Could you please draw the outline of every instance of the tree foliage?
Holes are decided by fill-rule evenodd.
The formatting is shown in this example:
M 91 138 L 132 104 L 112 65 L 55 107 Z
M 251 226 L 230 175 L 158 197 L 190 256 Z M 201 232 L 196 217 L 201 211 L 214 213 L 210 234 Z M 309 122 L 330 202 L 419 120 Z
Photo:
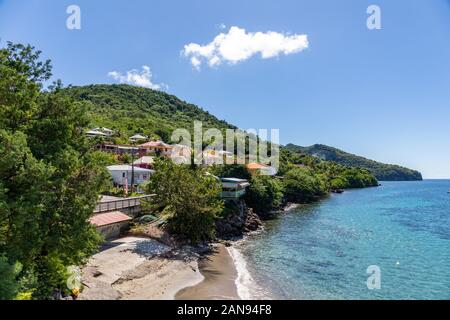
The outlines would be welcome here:
M 65 94 L 79 101 L 86 102 L 89 107 L 89 112 L 92 127 L 107 127 L 117 131 L 117 135 L 113 138 L 115 143 L 129 143 L 128 138 L 137 133 L 143 134 L 154 139 L 160 139 L 169 143 L 173 131 L 178 128 L 184 128 L 193 132 L 193 120 L 202 121 L 203 128 L 216 128 L 221 129 L 236 128 L 226 122 L 217 118 L 199 107 L 183 101 L 172 95 L 151 89 L 121 84 L 119 85 L 92 85 L 81 87 L 72 87 L 65 89 Z
M 49 80 L 51 73 L 50 61 L 39 61 L 40 53 L 30 46 L 16 45 L 9 43 L 7 47 L 0 50 L 0 155 L 0 241 L 0 254 L 3 265 L 22 266 L 20 273 L 8 273 L 15 277 L 18 283 L 24 283 L 24 279 L 34 279 L 30 284 L 29 280 L 21 287 L 15 287 L 12 291 L 33 291 L 33 298 L 49 298 L 54 290 L 68 290 L 65 286 L 66 275 L 65 267 L 82 264 L 97 248 L 100 238 L 95 229 L 88 221 L 98 198 L 98 192 L 103 188 L 107 175 L 101 155 L 91 151 L 91 147 L 84 136 L 84 131 L 88 121 L 83 104 L 73 101 L 65 95 L 61 94 L 61 84 L 57 84 L 42 92 L 43 82 Z M 0 276 L 0 287 L 7 286 L 8 277 Z M 7 297 L 14 296 L 12 292 Z
M 279 179 L 268 176 L 256 176 L 251 179 L 251 184 L 246 194 L 246 201 L 249 206 L 255 210 L 258 214 L 263 216 L 268 214 L 270 211 L 278 209 L 281 205 L 283 200 L 283 184 Z
M 212 166 L 207 170 L 211 173 L 219 177 L 224 178 L 236 178 L 249 180 L 251 179 L 251 175 L 247 169 L 245 165 L 233 164 L 231 165 L 216 165 Z
M 386 164 L 378 162 L 355 155 L 343 151 L 329 146 L 317 144 L 309 147 L 302 147 L 291 144 L 287 144 L 287 149 L 299 154 L 304 154 L 313 155 L 323 160 L 330 161 L 349 167 L 360 168 L 365 169 L 372 173 L 378 180 L 387 181 L 397 181 L 422 180 L 422 176 L 420 172 L 396 165 Z
M 306 167 L 294 167 L 287 172 L 284 176 L 283 182 L 286 199 L 293 202 L 304 203 L 311 202 L 319 197 L 323 196 L 328 192 L 328 188 L 325 181 L 311 169 Z
M 220 199 L 221 185 L 212 175 L 207 175 L 204 169 L 182 165 L 177 165 L 168 159 L 158 158 L 154 164 L 156 172 L 152 176 L 146 187 L 146 191 L 151 194 L 155 194 L 155 197 L 149 202 L 148 207 L 152 212 L 166 220 L 168 230 L 173 233 L 188 239 L 195 243 L 213 238 L 215 231 L 215 221 L 217 217 L 221 212 L 223 208 L 223 204 Z

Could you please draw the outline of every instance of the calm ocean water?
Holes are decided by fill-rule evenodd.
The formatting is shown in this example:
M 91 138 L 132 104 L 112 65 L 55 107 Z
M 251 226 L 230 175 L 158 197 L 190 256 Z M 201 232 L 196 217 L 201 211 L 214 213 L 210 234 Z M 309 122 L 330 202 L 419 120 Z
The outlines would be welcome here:
M 239 293 L 245 298 L 318 299 L 450 299 L 450 194 L 446 194 L 450 187 L 450 181 L 428 180 L 421 182 L 384 182 L 382 187 L 348 191 L 340 195 L 333 195 L 317 204 L 304 206 L 282 216 L 277 220 L 269 222 L 265 230 L 239 243 L 231 252 L 238 264 L 239 278 Z M 381 290 L 368 290 L 367 285 L 367 268 L 372 264 L 381 268 Z

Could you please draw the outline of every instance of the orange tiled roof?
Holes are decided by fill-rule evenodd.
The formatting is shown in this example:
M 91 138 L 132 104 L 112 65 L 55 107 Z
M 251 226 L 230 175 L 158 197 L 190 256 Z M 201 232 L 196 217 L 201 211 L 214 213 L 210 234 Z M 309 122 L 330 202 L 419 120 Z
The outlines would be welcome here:
M 250 163 L 248 164 L 247 165 L 247 169 L 255 170 L 258 169 L 264 169 L 268 168 L 267 166 L 259 163 Z
M 104 226 L 120 222 L 123 222 L 131 220 L 131 218 L 125 214 L 119 211 L 114 211 L 116 212 L 110 212 L 106 213 L 98 214 L 94 216 L 89 219 L 90 223 L 98 227 Z

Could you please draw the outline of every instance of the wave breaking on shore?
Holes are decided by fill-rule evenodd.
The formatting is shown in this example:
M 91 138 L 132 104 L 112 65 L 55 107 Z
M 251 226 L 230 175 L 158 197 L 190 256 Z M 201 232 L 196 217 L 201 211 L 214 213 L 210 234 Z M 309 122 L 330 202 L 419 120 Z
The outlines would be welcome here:
M 250 300 L 271 299 L 271 297 L 259 287 L 257 283 L 252 276 L 249 270 L 246 259 L 241 252 L 237 247 L 243 241 L 245 241 L 245 239 L 236 243 L 232 246 L 227 248 L 229 254 L 233 260 L 237 272 L 237 276 L 235 282 L 240 299 L 245 300 Z

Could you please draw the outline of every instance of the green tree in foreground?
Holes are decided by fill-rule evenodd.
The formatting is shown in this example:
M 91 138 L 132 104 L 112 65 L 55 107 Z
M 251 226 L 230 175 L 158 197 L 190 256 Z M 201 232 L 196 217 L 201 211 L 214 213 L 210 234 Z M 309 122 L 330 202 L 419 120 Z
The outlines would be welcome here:
M 195 243 L 213 238 L 215 233 L 215 221 L 217 217 L 221 212 L 223 208 L 223 203 L 220 199 L 221 186 L 214 176 L 206 174 L 204 170 L 200 168 L 174 164 L 173 162 L 167 159 L 158 158 L 154 164 L 156 172 L 154 173 L 145 188 L 148 193 L 156 195 L 148 205 L 152 212 L 166 220 L 168 231 L 175 234 L 180 235 L 190 240 Z
M 0 256 L 0 273 L 1 277 L 0 284 L 0 299 L 11 299 L 15 298 L 19 290 L 20 286 L 17 279 L 22 267 L 19 263 L 10 264 L 5 256 Z
M 94 228 L 88 222 L 101 190 L 108 179 L 102 156 L 92 151 L 83 133 L 88 122 L 83 105 L 61 94 L 61 85 L 56 85 L 43 93 L 41 84 L 51 77 L 50 61 L 43 62 L 39 60 L 40 53 L 30 46 L 16 45 L 9 43 L 7 47 L 0 50 L 0 256 L 0 299 L 11 299 L 24 292 L 36 299 L 49 299 L 55 290 L 66 291 L 66 268 L 71 265 L 80 265 L 96 250 L 101 239 Z M 18 286 L 11 285 L 12 278 Z

